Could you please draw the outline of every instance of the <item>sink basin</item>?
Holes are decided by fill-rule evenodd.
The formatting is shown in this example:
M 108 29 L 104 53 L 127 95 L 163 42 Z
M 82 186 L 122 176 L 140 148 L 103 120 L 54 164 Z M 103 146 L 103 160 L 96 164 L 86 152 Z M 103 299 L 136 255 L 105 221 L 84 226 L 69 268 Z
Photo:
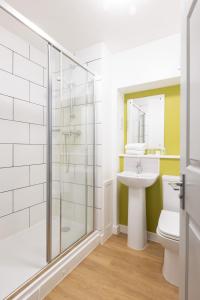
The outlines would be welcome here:
M 146 247 L 147 241 L 146 217 L 146 205 L 145 188 L 149 187 L 155 183 L 159 175 L 158 173 L 138 173 L 130 171 L 125 171 L 117 174 L 118 181 L 128 186 L 129 190 L 128 197 L 128 247 L 138 250 L 142 250 Z
M 143 173 L 139 174 L 129 171 L 123 171 L 125 172 L 118 173 L 117 176 L 118 180 L 129 187 L 142 188 L 146 188 L 154 184 L 157 179 L 159 175 L 154 173 Z

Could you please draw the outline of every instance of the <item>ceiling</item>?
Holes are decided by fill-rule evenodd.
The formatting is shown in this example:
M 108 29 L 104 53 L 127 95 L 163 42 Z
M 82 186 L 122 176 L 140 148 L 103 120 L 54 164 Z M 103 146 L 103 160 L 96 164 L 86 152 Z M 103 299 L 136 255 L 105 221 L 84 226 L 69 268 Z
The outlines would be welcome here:
M 180 21 L 181 17 L 180 0 L 56 0 L 7 0 L 7 2 L 35 23 L 65 47 L 72 52 L 89 46 L 95 43 L 105 42 L 112 52 L 116 52 L 135 47 L 142 44 L 180 32 Z M 111 1 L 110 9 L 106 9 L 105 5 L 105 1 Z M 134 4 L 134 12 L 129 13 L 130 4 Z

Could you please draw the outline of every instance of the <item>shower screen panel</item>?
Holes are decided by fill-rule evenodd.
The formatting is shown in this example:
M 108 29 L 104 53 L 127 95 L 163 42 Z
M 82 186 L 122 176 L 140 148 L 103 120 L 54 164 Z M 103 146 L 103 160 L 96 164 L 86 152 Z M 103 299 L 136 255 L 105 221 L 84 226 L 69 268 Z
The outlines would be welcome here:
M 90 148 L 93 144 L 93 132 L 94 128 L 93 123 L 94 110 L 92 100 L 93 102 L 93 91 L 90 87 L 93 82 L 89 81 L 88 72 L 63 55 L 62 58 L 62 96 L 61 105 L 62 109 L 61 118 L 62 125 L 61 134 L 61 141 L 62 145 L 61 150 L 61 159 L 62 157 L 61 169 L 61 251 L 65 250 L 76 242 L 82 237 L 87 234 L 88 226 L 89 222 L 88 217 L 88 195 L 89 185 L 93 186 L 93 168 L 89 166 L 90 160 L 89 155 L 93 155 L 93 150 L 90 151 Z
M 52 218 L 51 222 L 52 230 L 52 258 L 64 251 L 89 233 L 93 231 L 94 174 L 94 108 L 94 78 L 87 71 L 57 50 L 51 46 L 51 76 L 50 76 L 52 91 L 52 181 L 52 193 L 51 197 L 52 213 Z

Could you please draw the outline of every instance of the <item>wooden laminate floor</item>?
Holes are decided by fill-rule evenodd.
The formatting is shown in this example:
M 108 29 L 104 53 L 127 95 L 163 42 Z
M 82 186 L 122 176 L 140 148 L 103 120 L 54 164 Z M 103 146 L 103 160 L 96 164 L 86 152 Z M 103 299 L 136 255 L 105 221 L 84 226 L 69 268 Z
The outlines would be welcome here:
M 49 300 L 62 300 L 66 299 L 75 300 L 157 300 L 178 300 L 178 289 L 166 282 L 162 275 L 163 249 L 159 244 L 151 242 L 144 251 L 135 251 L 128 248 L 126 242 L 126 236 L 121 235 L 117 236 L 112 236 L 103 246 L 99 246 L 66 278 L 44 299 Z

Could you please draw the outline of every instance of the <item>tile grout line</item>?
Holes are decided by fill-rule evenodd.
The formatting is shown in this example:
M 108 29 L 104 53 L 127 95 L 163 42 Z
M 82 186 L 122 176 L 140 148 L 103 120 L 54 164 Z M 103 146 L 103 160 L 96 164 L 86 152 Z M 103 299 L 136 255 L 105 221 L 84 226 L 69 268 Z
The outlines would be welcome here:
M 27 206 L 21 209 L 15 210 L 14 207 L 14 202 L 13 204 L 13 208 L 12 206 L 13 211 L 10 213 L 0 216 L 0 220 L 3 218 L 5 218 L 14 214 L 17 214 L 22 211 L 27 210 L 40 205 L 42 205 L 47 201 L 41 201 L 43 202 L 39 202 L 33 205 Z M 13 199 L 14 201 L 14 198 Z
M 11 72 L 10 72 L 7 70 L 0 68 L 0 71 L 11 75 L 15 77 L 19 78 L 28 83 L 29 81 L 34 84 L 42 88 L 44 88 L 44 86 L 40 84 L 39 83 L 23 77 L 15 73 L 14 74 Z
M 46 183 L 46 181 L 41 181 L 41 182 L 34 184 L 29 184 L 25 186 L 20 187 L 13 189 L 11 189 L 0 192 L 0 194 L 8 193 L 9 192 L 16 191 L 29 188 L 38 186 Z
M 47 126 L 45 125 L 43 125 L 41 121 L 41 123 L 35 123 L 22 121 L 14 119 L 15 120 L 11 119 L 8 119 L 0 117 L 0 120 L 4 121 L 17 122 L 15 123 L 27 124 L 31 125 L 40 126 L 44 128 L 45 127 Z
M 46 108 L 46 105 L 39 104 L 35 102 L 27 100 L 22 99 L 20 98 L 14 97 L 4 93 L 0 92 L 0 95 L 10 98 L 14 100 L 15 100 L 28 103 L 30 102 L 30 104 L 34 104 L 33 105 L 42 107 Z
M 22 58 L 26 59 L 26 60 L 31 62 L 38 66 L 42 67 L 43 68 L 45 69 L 48 68 L 35 61 L 30 58 L 30 54 L 28 53 L 28 56 L 23 55 L 22 53 L 18 52 L 17 51 L 10 48 L 4 44 L 0 43 L 0 47 L 1 46 L 6 49 L 9 50 L 17 55 L 21 56 Z M 30 44 L 27 46 L 31 46 Z M 29 52 L 29 50 L 27 51 Z

